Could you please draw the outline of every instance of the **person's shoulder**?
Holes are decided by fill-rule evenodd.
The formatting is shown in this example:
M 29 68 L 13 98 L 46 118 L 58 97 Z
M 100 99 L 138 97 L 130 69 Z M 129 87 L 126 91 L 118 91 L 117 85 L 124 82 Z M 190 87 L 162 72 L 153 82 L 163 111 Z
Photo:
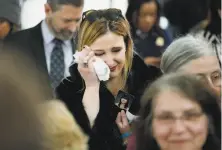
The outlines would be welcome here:
M 18 31 L 9 35 L 4 39 L 3 44 L 3 49 L 5 49 L 9 50 L 9 49 L 14 50 L 25 51 L 23 50 L 29 49 L 29 42 L 35 41 L 35 38 L 37 41 L 38 36 L 35 35 L 38 35 L 34 33 L 39 32 L 41 32 L 39 28 L 40 28 L 40 25 L 36 25 L 38 26 L 35 26 L 31 28 L 23 30 Z
M 71 76 L 64 78 L 60 83 L 58 87 L 62 87 L 61 86 L 65 88 L 68 87 L 66 88 L 72 87 L 74 82 Z
M 23 46 L 26 41 L 27 44 L 27 41 L 28 37 L 27 39 L 28 32 L 26 31 L 21 30 L 21 31 L 16 32 L 9 35 L 3 40 L 3 49 L 6 50 L 18 50 L 23 49 Z
M 134 51 L 133 60 L 132 68 L 134 71 L 134 69 L 138 70 L 139 68 L 139 70 L 143 69 L 141 70 L 146 69 L 143 71 L 148 70 L 158 70 L 159 72 L 160 69 L 156 67 L 152 66 L 146 65 L 141 56 L 135 52 Z
M 142 57 L 136 52 L 134 52 L 133 55 L 133 64 L 132 64 L 134 68 L 134 66 L 138 66 L 140 64 L 141 65 L 145 65 L 145 63 L 143 61 Z
M 14 41 L 21 40 L 26 40 L 26 39 L 25 37 L 29 38 L 29 36 L 32 36 L 30 35 L 36 31 L 39 31 L 40 33 L 41 26 L 39 22 L 39 24 L 33 27 L 27 29 L 23 29 L 19 31 L 13 33 L 6 37 L 4 41 L 6 42 L 8 41 L 12 41 L 16 40 Z
M 73 79 L 73 77 L 71 76 L 64 78 L 57 87 L 56 90 L 57 93 L 72 91 L 72 93 L 74 93 L 82 90 L 80 89 L 83 89 L 83 80 L 79 79 L 80 78 L 76 79 L 78 78 Z
M 61 100 L 66 101 L 69 99 L 72 99 L 73 96 L 74 98 L 76 94 L 81 93 L 81 91 L 83 88 L 80 84 L 81 81 L 73 80 L 71 76 L 64 78 L 60 83 L 55 89 L 55 93 L 57 98 Z
M 27 42 L 29 32 L 28 28 L 27 30 L 22 30 L 11 34 L 7 36 L 4 40 L 4 47 L 8 49 L 9 48 L 16 48 L 16 49 L 22 45 L 23 45 L 24 42 Z
M 82 89 L 83 91 L 84 86 L 84 82 L 79 73 L 77 69 L 77 64 L 72 64 L 69 69 L 70 70 L 70 74 L 71 76 L 64 78 L 55 90 L 57 96 L 60 95 L 72 94 L 80 92 L 80 94 Z
M 28 35 L 32 29 L 30 27 L 29 29 L 21 30 L 13 33 L 6 37 L 5 41 L 8 41 L 23 37 L 26 35 Z
M 146 65 L 141 57 L 136 53 L 134 53 L 133 62 L 132 71 L 140 76 L 144 77 L 144 78 L 149 80 L 153 80 L 158 77 L 162 75 L 160 74 L 162 74 L 160 69 L 154 66 L 148 65 Z

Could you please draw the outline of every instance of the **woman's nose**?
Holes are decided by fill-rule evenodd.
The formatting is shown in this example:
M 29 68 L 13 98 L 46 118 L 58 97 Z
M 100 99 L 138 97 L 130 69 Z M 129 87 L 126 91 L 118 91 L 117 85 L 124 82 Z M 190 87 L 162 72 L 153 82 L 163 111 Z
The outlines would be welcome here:
M 177 134 L 179 134 L 183 133 L 186 129 L 185 125 L 183 121 L 184 120 L 178 119 L 176 120 L 175 120 L 173 128 L 173 132 Z
M 105 62 L 109 67 L 113 67 L 115 65 L 115 61 L 112 57 L 108 57 L 104 60 Z

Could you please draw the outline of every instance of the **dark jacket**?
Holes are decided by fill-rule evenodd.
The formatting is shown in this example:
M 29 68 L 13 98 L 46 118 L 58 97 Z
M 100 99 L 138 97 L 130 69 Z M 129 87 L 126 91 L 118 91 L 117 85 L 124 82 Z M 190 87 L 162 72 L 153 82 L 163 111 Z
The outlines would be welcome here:
M 50 81 L 49 79 L 47 67 L 45 54 L 43 42 L 43 38 L 41 28 L 41 23 L 38 24 L 38 25 L 32 28 L 31 28 L 17 32 L 8 36 L 4 39 L 3 48 L 4 51 L 12 51 L 12 52 L 16 51 L 20 52 L 25 56 L 31 59 L 35 63 L 35 67 L 37 67 L 32 69 L 37 70 L 38 70 L 39 74 L 38 76 L 40 82 L 44 82 L 48 84 L 48 89 L 47 93 L 51 93 L 47 98 L 47 99 L 51 99 L 53 97 L 52 95 L 52 91 L 50 85 Z
M 77 65 L 75 64 L 70 67 L 71 76 L 63 80 L 60 85 L 56 89 L 56 93 L 58 98 L 65 102 L 67 106 L 85 133 L 90 136 L 89 145 L 89 150 L 124 150 L 125 148 L 122 143 L 121 135 L 115 121 L 117 114 L 121 109 L 114 104 L 115 98 L 107 88 L 103 82 L 100 85 L 100 94 L 99 92 L 100 100 L 100 109 L 95 121 L 93 128 L 90 127 L 90 124 L 82 103 L 82 99 L 84 94 L 83 81 L 77 69 Z M 148 83 L 152 81 L 157 77 L 160 76 L 160 70 L 154 67 L 147 67 L 143 62 L 139 56 L 135 55 L 133 61 L 132 71 L 130 73 L 127 81 L 129 94 L 134 95 L 135 99 L 132 104 L 131 113 L 136 114 L 140 107 L 140 97 Z
M 171 42 L 170 38 L 167 36 L 167 32 L 159 28 L 157 33 L 153 28 L 149 33 L 142 33 L 141 31 L 137 30 L 137 31 L 133 38 L 135 46 L 135 51 L 144 59 L 147 57 L 161 57 L 162 55 L 162 54 L 166 48 Z M 158 40 L 160 40 L 160 38 L 163 43 L 158 43 Z
M 40 82 L 44 82 L 48 84 L 48 89 L 47 93 L 52 93 L 47 96 L 47 99 L 49 99 L 53 98 L 53 94 L 50 82 L 50 79 L 47 67 L 45 52 L 44 45 L 44 41 L 42 33 L 41 24 L 42 22 L 39 23 L 39 24 L 34 27 L 24 30 L 12 34 L 5 39 L 3 45 L 4 45 L 3 50 L 19 51 L 20 52 L 32 60 L 35 64 L 35 68 L 32 69 L 37 70 L 38 70 L 39 74 L 38 76 L 40 81 Z M 72 44 L 73 48 L 73 53 L 75 48 L 74 43 Z

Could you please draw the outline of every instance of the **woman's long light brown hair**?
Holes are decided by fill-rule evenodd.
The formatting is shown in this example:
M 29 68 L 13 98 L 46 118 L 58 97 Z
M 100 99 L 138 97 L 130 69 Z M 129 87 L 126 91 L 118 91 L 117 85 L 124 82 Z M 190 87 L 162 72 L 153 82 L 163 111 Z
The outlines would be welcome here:
M 133 50 L 133 43 L 130 32 L 130 27 L 128 21 L 123 17 L 121 17 L 117 20 L 113 21 L 105 18 L 106 17 L 100 17 L 102 18 L 96 20 L 92 22 L 86 19 L 81 22 L 80 28 L 78 34 L 78 50 L 80 51 L 82 50 L 84 45 L 88 45 L 89 46 L 97 39 L 108 32 L 112 32 L 118 35 L 123 36 L 126 47 L 126 52 L 125 59 L 126 59 L 122 76 L 123 82 L 123 88 L 125 88 L 126 83 L 128 75 L 128 74 L 130 71 L 132 66 Z M 104 12 L 108 10 L 106 10 L 99 10 Z M 89 13 L 91 13 L 90 10 Z

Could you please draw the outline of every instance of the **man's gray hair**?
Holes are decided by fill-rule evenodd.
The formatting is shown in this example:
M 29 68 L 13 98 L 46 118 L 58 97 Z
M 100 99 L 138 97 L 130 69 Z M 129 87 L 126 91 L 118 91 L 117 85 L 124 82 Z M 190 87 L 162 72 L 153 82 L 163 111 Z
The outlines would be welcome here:
M 63 5 L 72 5 L 76 7 L 82 7 L 84 4 L 84 0 L 47 0 L 47 3 L 52 7 L 53 11 L 56 11 L 58 8 L 58 6 Z
M 160 68 L 163 73 L 175 72 L 179 69 L 186 64 L 191 61 L 199 58 L 205 56 L 216 56 L 216 54 L 211 45 L 203 38 L 199 36 L 196 36 L 188 34 L 187 36 L 181 37 L 177 39 L 171 43 L 163 54 L 161 60 Z

